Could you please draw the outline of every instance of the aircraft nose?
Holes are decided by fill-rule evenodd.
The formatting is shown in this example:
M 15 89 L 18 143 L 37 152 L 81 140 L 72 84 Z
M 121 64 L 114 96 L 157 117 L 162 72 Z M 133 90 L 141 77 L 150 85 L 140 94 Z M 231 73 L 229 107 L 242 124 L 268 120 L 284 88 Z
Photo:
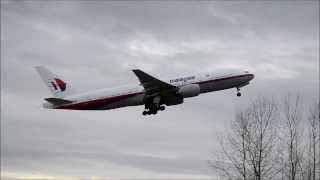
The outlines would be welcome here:
M 254 77 L 254 74 L 250 73 L 249 75 L 248 73 L 249 79 L 249 81 L 253 79 L 254 79 L 255 75 Z
M 248 79 L 249 82 L 251 80 L 255 78 L 253 77 L 255 77 L 253 73 L 251 73 L 248 71 L 244 71 L 244 72 L 246 75 Z

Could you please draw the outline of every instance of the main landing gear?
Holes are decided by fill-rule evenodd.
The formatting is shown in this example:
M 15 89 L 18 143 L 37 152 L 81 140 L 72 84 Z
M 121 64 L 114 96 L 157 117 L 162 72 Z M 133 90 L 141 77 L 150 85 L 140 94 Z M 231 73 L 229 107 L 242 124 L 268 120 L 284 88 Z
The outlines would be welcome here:
M 241 95 L 240 89 L 241 88 L 237 87 L 237 96 L 240 97 Z
M 146 115 L 150 115 L 154 114 L 153 115 L 157 114 L 158 111 L 161 110 L 159 111 L 163 111 L 165 110 L 165 106 L 159 106 L 155 104 L 151 106 L 148 107 L 148 109 L 146 105 L 146 110 L 142 112 L 144 113 L 141 113 L 145 116 Z
M 158 97 L 155 97 L 146 102 L 145 107 L 145 112 L 144 110 L 142 114 L 145 115 L 149 115 L 153 114 L 153 115 L 157 114 L 158 110 L 163 111 L 165 110 L 165 106 L 162 105 L 160 96 L 156 96 Z

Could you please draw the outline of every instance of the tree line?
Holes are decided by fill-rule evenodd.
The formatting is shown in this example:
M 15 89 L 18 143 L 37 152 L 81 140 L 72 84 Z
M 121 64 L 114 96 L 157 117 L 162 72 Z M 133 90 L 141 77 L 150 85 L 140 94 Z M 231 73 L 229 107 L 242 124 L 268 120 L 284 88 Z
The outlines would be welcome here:
M 231 180 L 267 180 L 271 179 L 280 180 L 320 180 L 320 118 L 319 111 L 320 107 L 319 102 L 305 107 L 300 96 L 287 96 L 283 101 L 279 102 L 271 98 L 259 98 L 251 102 L 248 108 L 237 112 L 235 119 L 231 123 L 231 127 L 229 131 L 224 133 L 219 139 L 220 150 L 215 161 L 209 161 L 212 168 L 219 174 L 221 178 Z

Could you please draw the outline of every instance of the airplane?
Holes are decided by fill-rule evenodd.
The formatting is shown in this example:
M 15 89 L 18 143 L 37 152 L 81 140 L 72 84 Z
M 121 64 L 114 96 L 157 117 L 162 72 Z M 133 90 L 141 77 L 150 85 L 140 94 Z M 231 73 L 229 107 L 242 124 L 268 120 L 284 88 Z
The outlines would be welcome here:
M 168 81 L 163 81 L 152 76 L 138 69 L 132 70 L 140 82 L 140 85 L 130 86 L 125 86 L 116 88 L 96 90 L 91 92 L 79 93 L 71 88 L 70 83 L 66 83 L 63 79 L 42 66 L 37 66 L 36 68 L 41 78 L 52 93 L 52 97 L 43 99 L 48 102 L 43 104 L 43 107 L 49 109 L 85 110 L 105 110 L 131 106 L 145 105 L 145 109 L 142 114 L 145 115 L 157 114 L 158 111 L 164 111 L 166 106 L 170 106 L 182 104 L 185 98 L 190 98 L 205 93 L 233 88 L 236 88 L 237 92 L 236 96 L 241 96 L 240 88 L 246 86 L 254 78 L 254 74 L 247 72 L 249 71 L 232 70 L 220 72 L 210 72 L 171 79 Z

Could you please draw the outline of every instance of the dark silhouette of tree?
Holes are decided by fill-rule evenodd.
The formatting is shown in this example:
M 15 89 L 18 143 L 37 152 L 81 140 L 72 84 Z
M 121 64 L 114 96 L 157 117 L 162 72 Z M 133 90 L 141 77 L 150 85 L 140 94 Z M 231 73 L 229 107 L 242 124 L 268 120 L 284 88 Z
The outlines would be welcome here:
M 218 138 L 221 149 L 219 160 L 209 162 L 213 168 L 219 172 L 221 176 L 231 180 L 265 180 L 273 179 L 280 180 L 320 180 L 320 119 L 319 111 L 320 107 L 319 102 L 310 112 L 307 116 L 303 116 L 302 101 L 300 96 L 287 96 L 281 104 L 266 98 L 259 98 L 255 100 L 244 110 L 237 112 L 235 118 L 231 123 L 231 129 Z M 308 133 L 303 133 L 305 128 Z
M 310 110 L 308 121 L 309 129 L 309 157 L 310 155 L 309 161 L 310 159 L 309 164 L 308 166 L 311 180 L 316 180 L 317 173 L 316 175 L 317 168 L 319 172 L 318 176 L 318 179 L 320 179 L 320 168 L 319 170 L 320 162 L 320 122 L 319 107 L 320 109 L 319 103 L 313 107 L 314 108 Z M 319 152 L 318 156 L 317 154 L 317 149 Z M 318 148 L 317 146 L 318 143 Z M 317 167 L 318 165 L 318 169 Z
M 300 124 L 301 120 L 301 99 L 299 95 L 293 98 L 289 95 L 284 101 L 282 114 L 283 116 L 283 127 L 282 129 L 284 137 L 282 137 L 282 142 L 286 145 L 285 149 L 287 157 L 285 162 L 283 165 L 286 171 L 286 176 L 291 180 L 296 180 L 298 175 L 299 169 L 302 165 L 303 155 L 303 146 L 302 139 L 303 135 L 302 128 Z
M 263 98 L 259 98 L 251 103 L 249 108 L 236 114 L 235 120 L 231 124 L 231 130 L 225 138 L 220 138 L 220 143 L 223 157 L 225 158 L 223 162 L 229 162 L 227 163 L 215 162 L 211 163 L 213 167 L 223 173 L 224 176 L 235 179 L 239 178 L 245 180 L 253 180 L 269 179 L 276 175 L 279 171 L 275 163 L 276 163 L 274 153 L 275 155 L 277 140 L 277 129 L 276 122 L 277 112 L 277 107 L 274 101 Z

